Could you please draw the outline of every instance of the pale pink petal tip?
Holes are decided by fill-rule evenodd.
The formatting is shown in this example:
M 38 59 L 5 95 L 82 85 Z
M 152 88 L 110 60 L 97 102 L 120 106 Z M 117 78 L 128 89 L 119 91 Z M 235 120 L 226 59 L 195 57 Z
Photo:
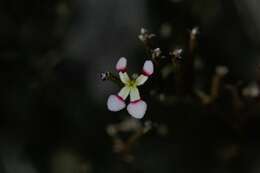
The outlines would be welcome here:
M 140 100 L 136 102 L 130 102 L 132 103 L 128 104 L 127 109 L 128 113 L 135 118 L 139 119 L 143 118 L 145 114 L 147 109 L 147 104 L 142 100 Z
M 150 60 L 146 60 L 143 67 L 143 74 L 147 76 L 149 76 L 153 74 L 154 70 L 154 66 L 152 61 Z
M 124 100 L 118 96 L 116 95 L 110 95 L 107 101 L 107 106 L 110 111 L 116 112 L 121 110 L 125 108 L 126 105 L 125 104 Z
M 125 71 L 127 67 L 127 59 L 125 57 L 121 57 L 118 61 L 116 65 L 116 70 L 119 71 Z

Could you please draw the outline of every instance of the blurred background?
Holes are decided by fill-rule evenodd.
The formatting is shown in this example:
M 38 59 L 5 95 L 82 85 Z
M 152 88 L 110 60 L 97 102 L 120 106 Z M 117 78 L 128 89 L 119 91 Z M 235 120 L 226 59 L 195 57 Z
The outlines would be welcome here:
M 149 107 L 145 119 L 155 121 L 167 125 L 168 135 L 159 135 L 153 131 L 140 140 L 133 150 L 135 158 L 131 164 L 123 162 L 113 151 L 112 142 L 106 131 L 107 126 L 122 120 L 124 116 L 129 116 L 126 111 L 115 113 L 109 112 L 106 107 L 106 100 L 109 95 L 118 91 L 117 86 L 110 82 L 101 82 L 99 74 L 105 71 L 113 71 L 118 58 L 123 56 L 127 57 L 131 69 L 136 70 L 140 68 L 147 57 L 143 46 L 137 38 L 141 27 L 145 27 L 161 38 L 160 46 L 169 49 L 177 45 L 182 45 L 190 30 L 196 25 L 201 29 L 198 37 L 199 47 L 200 64 L 204 69 L 201 82 L 209 78 L 216 66 L 223 65 L 228 66 L 232 80 L 241 80 L 249 82 L 254 82 L 256 78 L 256 70 L 260 60 L 260 1 L 254 0 L 134 0 L 127 1 L 117 0 L 29 0 L 25 1 L 13 0 L 0 0 L 0 100 L 1 104 L 0 115 L 0 173 L 49 173 L 142 172 L 178 172 L 182 173 L 195 172 L 235 172 L 260 173 L 259 164 L 260 160 L 258 112 L 255 119 L 247 123 L 243 132 L 238 133 L 224 121 L 213 114 L 209 116 L 203 110 L 199 110 L 194 104 L 189 105 L 189 109 L 176 105 L 162 105 L 145 95 Z M 169 91 L 170 83 L 165 83 L 163 89 Z

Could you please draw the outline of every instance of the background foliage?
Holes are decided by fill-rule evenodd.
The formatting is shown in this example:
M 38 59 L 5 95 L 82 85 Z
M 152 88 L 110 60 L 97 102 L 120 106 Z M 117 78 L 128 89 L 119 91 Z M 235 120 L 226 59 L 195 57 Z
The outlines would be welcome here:
M 1 107 L 0 112 L 0 173 L 38 173 L 42 172 L 65 173 L 110 172 L 236 172 L 259 172 L 259 99 L 240 97 L 243 107 L 236 110 L 234 87 L 238 89 L 239 96 L 248 84 L 257 82 L 258 76 L 257 68 L 259 59 L 259 30 L 258 2 L 249 1 L 201 0 L 133 0 L 129 1 L 111 0 L 107 1 L 97 0 L 44 0 L 10 1 L 1 0 L 0 5 L 0 96 Z M 196 76 L 196 86 L 207 93 L 211 92 L 211 83 L 217 65 L 226 65 L 230 71 L 223 81 L 234 89 L 228 89 L 221 85 L 219 97 L 205 106 L 198 100 L 186 100 L 179 97 L 177 102 L 167 103 L 164 96 L 176 95 L 174 75 L 164 79 L 155 78 L 143 88 L 149 107 L 145 118 L 141 123 L 153 121 L 165 129 L 153 128 L 137 140 L 131 151 L 135 159 L 128 163 L 117 153 L 113 152 L 114 141 L 107 133 L 106 129 L 109 125 L 118 123 L 128 116 L 126 112 L 113 114 L 106 109 L 106 97 L 117 90 L 116 86 L 108 82 L 102 82 L 99 77 L 100 72 L 113 70 L 116 60 L 121 56 L 126 56 L 135 70 L 147 57 L 144 45 L 137 38 L 141 27 L 146 27 L 158 36 L 157 44 L 166 53 L 179 46 L 183 47 L 189 39 L 189 31 L 195 26 L 199 26 L 200 30 L 196 55 L 203 68 L 194 72 Z M 126 140 L 130 134 L 124 133 L 119 136 Z

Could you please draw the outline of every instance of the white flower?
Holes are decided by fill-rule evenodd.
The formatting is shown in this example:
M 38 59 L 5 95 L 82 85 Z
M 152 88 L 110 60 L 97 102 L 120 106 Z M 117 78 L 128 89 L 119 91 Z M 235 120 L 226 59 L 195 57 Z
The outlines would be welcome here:
M 179 48 L 174 49 L 171 53 L 170 51 L 170 55 L 172 55 L 177 58 L 180 59 L 182 59 L 183 49 Z
M 199 33 L 199 27 L 194 27 L 190 32 L 191 38 L 194 39 Z
M 121 81 L 124 85 L 124 86 L 119 92 L 117 95 L 110 95 L 107 101 L 107 106 L 109 110 L 114 112 L 119 111 L 125 108 L 126 106 L 125 100 L 127 99 L 128 95 L 130 95 L 130 102 L 127 106 L 127 110 L 129 114 L 135 118 L 140 119 L 145 115 L 147 108 L 147 104 L 141 99 L 138 87 L 142 85 L 148 80 L 149 76 L 153 74 L 154 68 L 153 62 L 150 60 L 146 60 L 143 66 L 143 72 L 137 78 L 133 79 L 132 79 L 128 76 L 127 69 L 127 59 L 123 57 L 121 58 L 120 58 L 116 65 L 116 69 L 119 73 L 119 76 Z
M 259 89 L 259 85 L 258 87 L 257 83 L 253 83 L 251 84 L 250 84 L 242 90 L 242 92 L 243 96 L 248 97 L 254 98 L 259 96 L 260 92 Z
M 155 34 L 149 33 L 149 31 L 147 29 L 143 28 L 141 28 L 140 33 L 138 36 L 139 40 L 143 42 L 146 42 L 153 37 L 155 37 Z
M 157 48 L 151 51 L 152 55 L 152 58 L 155 58 L 153 59 L 158 58 L 161 56 L 162 52 L 160 48 Z
M 140 40 L 144 42 L 146 41 L 148 36 L 148 32 L 145 28 L 141 28 L 140 33 L 139 37 L 138 35 L 139 40 Z

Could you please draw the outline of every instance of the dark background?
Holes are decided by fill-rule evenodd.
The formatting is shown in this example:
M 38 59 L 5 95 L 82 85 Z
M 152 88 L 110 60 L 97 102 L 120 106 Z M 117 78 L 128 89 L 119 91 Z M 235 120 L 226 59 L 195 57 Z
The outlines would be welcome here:
M 104 71 L 113 71 L 117 59 L 122 56 L 126 56 L 132 69 L 137 69 L 147 58 L 143 46 L 137 38 L 141 27 L 145 27 L 161 37 L 161 47 L 170 48 L 174 45 L 182 44 L 186 34 L 195 26 L 200 26 L 199 43 L 199 53 L 204 65 L 203 79 L 207 81 L 217 65 L 228 65 L 232 80 L 254 81 L 256 77 L 256 69 L 259 62 L 260 38 L 260 3 L 255 0 L 132 0 L 125 1 L 119 0 L 26 0 L 0 0 L 0 82 L 0 173 L 41 173 L 45 172 L 60 173 L 119 172 L 184 172 L 239 172 L 256 173 L 260 171 L 259 164 L 259 140 L 258 118 L 247 124 L 245 130 L 239 134 L 215 114 L 209 116 L 193 104 L 186 107 L 175 105 L 161 105 L 147 97 L 149 108 L 145 119 L 150 119 L 167 125 L 171 133 L 163 138 L 151 132 L 141 140 L 134 150 L 136 160 L 130 165 L 120 160 L 112 151 L 111 140 L 106 133 L 106 125 L 120 121 L 122 116 L 128 116 L 126 112 L 112 113 L 106 109 L 106 100 L 109 95 L 119 89 L 110 82 L 102 82 L 98 75 Z M 238 154 L 225 155 L 231 150 Z M 169 90 L 168 86 L 169 80 L 164 86 L 165 90 Z M 168 30 L 169 36 L 165 36 L 164 29 Z

